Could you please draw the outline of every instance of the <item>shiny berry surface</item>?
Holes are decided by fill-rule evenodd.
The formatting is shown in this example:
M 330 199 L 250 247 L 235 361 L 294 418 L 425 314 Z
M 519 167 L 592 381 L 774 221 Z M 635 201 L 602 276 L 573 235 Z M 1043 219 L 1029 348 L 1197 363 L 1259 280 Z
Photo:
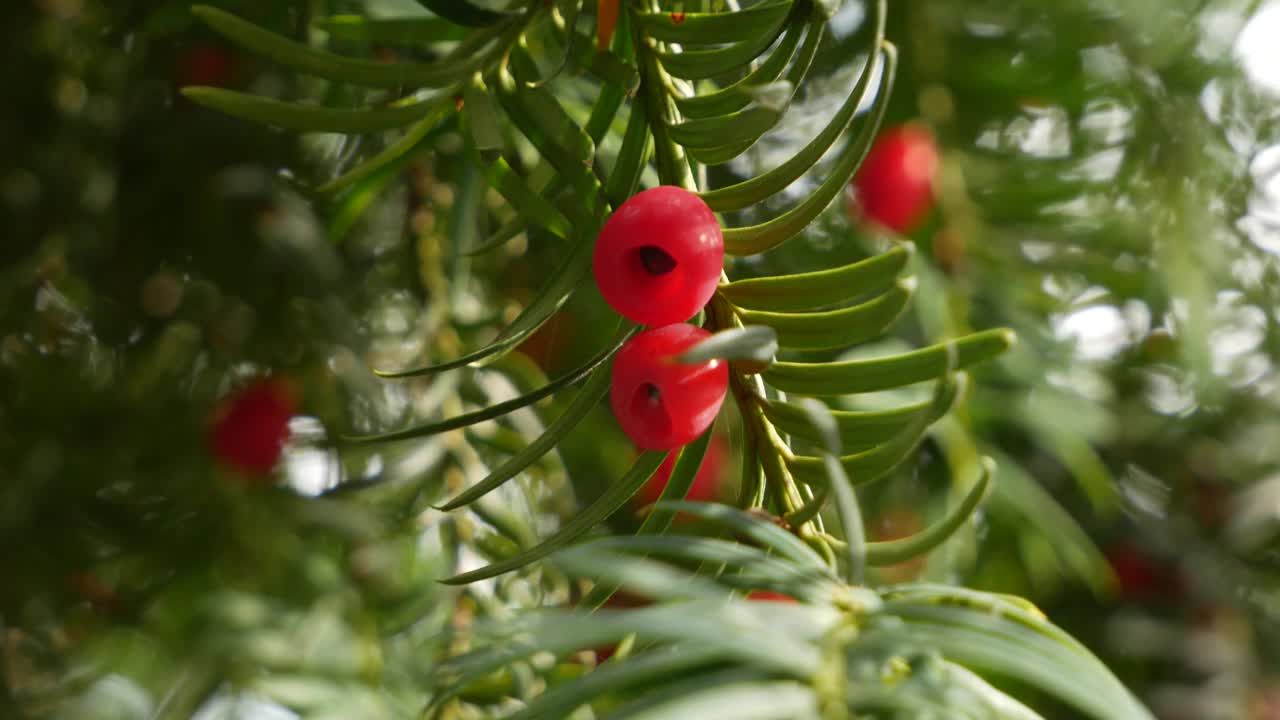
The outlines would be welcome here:
M 288 424 L 295 408 L 291 390 L 280 380 L 267 379 L 258 381 L 232 395 L 218 411 L 209 435 L 209 443 L 212 454 L 227 465 L 249 474 L 264 474 L 270 471 L 279 460 L 289 435 Z
M 593 259 L 594 275 L 602 296 L 618 313 L 640 324 L 658 326 L 687 321 L 706 305 L 715 291 L 724 263 L 723 233 L 717 220 L 707 205 L 692 192 L 673 186 L 659 186 L 639 193 L 626 201 L 609 217 L 596 240 Z
M 706 331 L 688 324 L 673 324 L 639 333 L 622 346 L 614 358 L 610 398 L 613 413 L 624 431 L 638 447 L 648 450 L 667 450 L 682 446 L 696 438 L 712 424 L 724 399 L 728 385 L 728 364 L 717 360 L 694 364 L 677 363 L 674 358 L 711 335 Z
M 699 502 L 712 502 L 718 498 L 721 474 L 725 459 L 726 451 L 724 440 L 717 434 L 712 437 L 692 484 L 684 499 Z M 634 499 L 637 504 L 647 505 L 657 502 L 669 481 L 676 462 L 676 453 L 671 453 Z
M 899 233 L 911 232 L 925 218 L 933 204 L 933 183 L 939 164 L 938 152 L 932 134 L 921 125 L 907 124 L 886 131 L 876 140 L 852 181 L 856 212 L 866 219 Z

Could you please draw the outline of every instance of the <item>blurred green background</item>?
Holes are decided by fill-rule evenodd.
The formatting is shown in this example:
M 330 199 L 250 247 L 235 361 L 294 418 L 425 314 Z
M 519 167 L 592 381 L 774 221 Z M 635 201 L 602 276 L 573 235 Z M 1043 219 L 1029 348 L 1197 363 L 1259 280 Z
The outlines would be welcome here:
M 325 709 L 326 717 L 396 717 L 419 706 L 441 628 L 496 601 L 540 605 L 549 585 L 538 574 L 503 577 L 489 589 L 444 588 L 433 580 L 503 549 L 512 532 L 543 534 L 629 465 L 633 453 L 604 406 L 523 484 L 492 495 L 474 512 L 445 516 L 426 507 L 541 427 L 554 408 L 426 441 L 335 452 L 335 434 L 387 428 L 510 397 L 518 386 L 568 370 L 597 350 L 614 328 L 595 302 L 575 300 L 496 373 L 388 385 L 366 370 L 459 355 L 513 316 L 556 265 L 556 246 L 517 239 L 495 254 L 463 255 L 494 231 L 473 211 L 500 204 L 467 162 L 456 123 L 440 127 L 428 152 L 333 197 L 307 190 L 396 137 L 289 134 L 231 119 L 184 101 L 177 88 L 202 83 L 343 105 L 369 98 L 289 73 L 231 47 L 192 21 L 186 1 L 31 0 L 8 7 L 0 27 L 0 554 L 0 717 L 273 717 L 272 703 Z M 954 472 L 984 453 L 1000 461 L 996 490 L 978 520 L 923 562 L 887 569 L 880 582 L 920 577 L 1027 596 L 1101 657 L 1163 719 L 1280 718 L 1280 416 L 1277 412 L 1280 298 L 1280 4 L 1243 0 L 1133 0 L 1129 3 L 913 0 L 890 3 L 889 36 L 904 54 L 886 123 L 922 120 L 936 131 L 944 158 L 936 213 L 914 235 L 918 301 L 889 338 L 850 356 L 996 326 L 1016 328 L 1021 343 L 1004 358 L 975 372 L 964 406 L 936 427 L 914 461 L 863 497 L 873 536 L 909 534 L 947 506 Z M 302 392 L 283 485 L 241 484 L 210 460 L 203 438 L 215 403 L 238 383 L 269 371 L 292 379 Z M 834 18 L 812 81 L 781 126 L 712 181 L 769 168 L 812 138 L 838 104 L 866 46 L 865 7 L 850 0 Z M 852 219 L 837 201 L 801 240 L 730 266 L 733 277 L 825 267 L 882 251 L 888 240 Z M 346 11 L 391 16 L 420 11 L 410 0 L 221 1 L 216 4 L 292 37 L 317 39 L 311 18 Z M 414 58 L 420 51 L 333 40 L 336 50 Z M 821 164 L 777 201 L 780 210 L 824 174 Z M 344 503 L 344 488 L 374 485 L 369 503 Z M 590 89 L 566 105 L 587 109 Z

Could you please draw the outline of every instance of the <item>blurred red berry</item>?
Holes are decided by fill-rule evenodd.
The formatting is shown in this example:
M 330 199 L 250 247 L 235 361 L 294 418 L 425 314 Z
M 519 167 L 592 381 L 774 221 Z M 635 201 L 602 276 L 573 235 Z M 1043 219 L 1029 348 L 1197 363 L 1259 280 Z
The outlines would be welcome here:
M 283 381 L 268 378 L 260 380 L 237 392 L 225 401 L 216 414 L 209 436 L 209 443 L 212 454 L 223 463 L 249 474 L 264 474 L 270 471 L 279 460 L 289 435 L 289 421 L 294 413 L 295 406 L 291 390 Z
M 723 234 L 717 219 L 705 202 L 693 193 L 675 186 L 659 186 L 639 193 L 624 202 L 607 220 L 596 241 L 593 259 L 594 276 L 602 296 L 618 313 L 640 324 L 658 326 L 687 321 L 706 305 L 715 291 L 724 263 Z
M 616 27 L 619 15 L 619 0 L 599 0 L 597 7 L 597 50 L 603 52 L 609 49 Z
M 1120 597 L 1126 601 L 1173 599 L 1181 593 L 1182 587 L 1180 579 L 1175 570 L 1148 553 L 1131 544 L 1121 543 L 1108 547 L 1104 554 L 1116 578 Z
M 754 590 L 747 594 L 746 599 L 752 601 L 772 602 L 797 603 L 796 599 L 790 596 L 772 591 L 758 590 Z
M 74 593 L 95 607 L 106 609 L 114 607 L 118 600 L 116 592 L 109 586 L 95 573 L 87 571 L 79 571 L 68 574 L 65 578 L 65 582 Z
M 517 350 L 527 356 L 546 373 L 551 373 L 563 365 L 564 360 L 576 336 L 574 318 L 565 309 L 554 314 L 533 333 L 517 346 Z
M 644 449 L 667 450 L 682 446 L 696 438 L 710 426 L 718 413 L 728 388 L 728 364 L 715 360 L 694 364 L 677 363 L 676 357 L 711 334 L 707 331 L 687 324 L 673 324 L 643 332 L 628 340 L 614 357 L 610 399 L 613 412 L 621 427 L 636 445 Z
M 856 211 L 867 219 L 899 233 L 907 233 L 914 229 L 928 213 L 933 203 L 933 184 L 939 163 L 938 153 L 932 133 L 921 125 L 907 124 L 886 131 L 876 140 L 852 181 L 853 198 L 856 202 Z
M 177 83 L 179 87 L 196 86 L 222 87 L 230 84 L 234 74 L 234 66 L 233 57 L 226 49 L 208 44 L 197 44 L 186 49 L 179 58 L 177 65 Z
M 685 499 L 698 502 L 713 502 L 718 498 L 720 479 L 726 452 L 724 439 L 716 433 L 712 438 Z M 635 500 L 638 504 L 647 505 L 657 502 L 668 483 L 676 461 L 676 453 L 672 452 L 636 496 Z

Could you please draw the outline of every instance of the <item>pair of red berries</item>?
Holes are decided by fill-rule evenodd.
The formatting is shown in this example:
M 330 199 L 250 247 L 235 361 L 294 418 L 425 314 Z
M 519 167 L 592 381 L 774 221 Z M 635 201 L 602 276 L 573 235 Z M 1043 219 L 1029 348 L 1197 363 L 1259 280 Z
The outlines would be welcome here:
M 641 192 L 626 201 L 608 218 L 597 239 L 592 260 L 595 279 L 603 297 L 617 312 L 637 323 L 655 326 L 629 340 L 616 355 L 612 369 L 611 402 L 614 415 L 628 436 L 642 449 L 667 450 L 683 446 L 704 432 L 715 420 L 728 388 L 728 366 L 721 360 L 687 364 L 676 359 L 711 333 L 685 323 L 709 302 L 720 279 L 724 258 L 723 234 L 714 213 L 697 195 L 679 187 L 661 186 Z

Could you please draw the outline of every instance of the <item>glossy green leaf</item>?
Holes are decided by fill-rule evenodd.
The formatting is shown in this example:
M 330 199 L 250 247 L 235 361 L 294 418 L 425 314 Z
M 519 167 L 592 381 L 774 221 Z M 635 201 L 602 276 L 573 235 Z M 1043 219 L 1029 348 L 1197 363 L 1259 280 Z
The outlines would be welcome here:
M 989 507 L 993 515 L 1008 514 L 1017 517 L 1009 521 L 1022 524 L 1028 532 L 1038 533 L 1051 540 L 1053 549 L 1065 571 L 1069 571 L 1100 595 L 1106 590 L 1109 568 L 1106 558 L 1089 535 L 1053 495 L 1013 459 L 997 450 L 989 449 L 997 463 L 997 481 Z
M 334 15 L 314 20 L 313 25 L 325 31 L 334 39 L 381 44 L 403 45 L 458 41 L 466 37 L 466 29 L 437 17 L 416 17 L 372 18 L 356 15 Z
M 778 526 L 735 508 L 721 504 L 665 501 L 655 507 L 685 513 L 723 525 L 746 540 L 756 543 L 806 568 L 812 568 L 829 577 L 833 577 L 825 563 L 800 539 Z
M 515 398 L 492 405 L 480 410 L 458 416 L 442 421 L 391 432 L 364 436 L 346 436 L 344 441 L 356 443 L 373 443 L 424 437 L 466 427 L 481 422 L 497 418 L 551 396 L 584 378 L 606 362 L 627 337 L 631 336 L 632 332 L 624 333 L 623 339 L 615 342 L 606 350 L 599 353 L 582 366 L 553 380 L 543 387 Z
M 741 69 L 773 45 L 785 27 L 785 22 L 780 18 L 772 26 L 748 39 L 737 42 L 722 48 L 679 52 L 663 51 L 657 52 L 656 56 L 670 75 L 689 80 L 705 79 Z
M 563 214 L 542 195 L 533 191 L 502 157 L 497 157 L 493 162 L 484 164 L 484 174 L 488 184 L 499 192 L 520 215 L 523 220 L 543 228 L 561 238 L 568 238 L 572 230 L 572 224 Z
M 440 582 L 457 585 L 497 576 L 525 566 L 544 557 L 577 539 L 617 510 L 623 507 L 665 460 L 665 453 L 649 451 L 642 454 L 628 472 L 618 481 L 613 484 L 593 503 L 564 524 L 559 531 L 537 545 L 524 551 L 512 558 L 472 571 L 460 574 Z
M 336 197 L 327 216 L 326 233 L 330 240 L 337 242 L 342 241 L 391 183 L 396 180 L 396 174 L 399 168 L 397 163 L 393 163 L 381 171 Z
M 584 128 L 595 145 L 599 146 L 610 128 L 623 101 L 627 94 L 621 86 L 611 83 L 604 83 L 601 88 Z
M 568 718 L 576 708 L 598 697 L 689 673 L 723 658 L 723 653 L 717 650 L 699 647 L 671 647 L 637 656 L 624 663 L 607 663 L 588 674 L 571 682 L 552 687 L 532 701 L 523 709 L 505 718 L 505 720 L 540 720 L 546 718 Z
M 464 103 L 463 110 L 476 149 L 483 154 L 495 151 L 501 151 L 505 145 L 497 109 L 488 90 L 478 76 L 464 87 L 463 92 Z
M 477 363 L 509 352 L 535 331 L 563 306 L 573 292 L 577 290 L 590 268 L 593 248 L 592 243 L 579 237 L 561 265 L 551 276 L 535 298 L 489 345 L 450 361 L 415 369 L 396 371 L 373 370 L 375 374 L 385 378 L 402 378 L 432 374 Z
M 622 89 L 627 96 L 633 95 L 639 86 L 641 79 L 638 69 L 632 64 L 624 60 L 612 52 L 605 51 L 592 54 L 586 65 L 589 72 L 604 83 L 615 85 Z
M 678 116 L 670 90 L 672 80 L 659 61 L 657 54 L 653 52 L 643 52 L 638 55 L 643 77 L 641 88 L 644 98 L 644 106 L 649 116 L 658 120 L 651 124 L 650 129 L 654 136 L 654 159 L 659 182 L 663 184 L 694 189 L 698 185 L 693 169 L 682 147 L 668 138 L 666 128 L 669 121 Z
M 802 313 L 785 313 L 741 310 L 736 313 L 744 323 L 767 326 L 777 331 L 777 342 L 781 347 L 802 350 L 836 349 L 867 341 L 880 335 L 902 314 L 914 292 L 914 283 L 902 280 L 893 289 L 866 302 L 846 308 L 824 312 Z
M 732 144 L 718 146 L 711 148 L 688 148 L 688 156 L 698 162 L 708 166 L 714 166 L 726 163 L 737 157 L 748 150 L 757 142 L 758 138 L 752 137 Z
M 677 693 L 664 689 L 661 694 L 664 699 L 640 709 L 618 712 L 605 716 L 610 720 L 705 720 L 709 718 L 733 718 L 737 720 L 776 720 L 780 718 L 805 718 L 818 716 L 818 702 L 816 694 L 811 687 L 795 682 L 754 680 Z
M 622 144 L 613 169 L 608 178 L 605 193 L 611 205 L 616 209 L 636 191 L 651 151 L 652 137 L 649 130 L 648 119 L 640 101 L 633 104 L 624 135 Z
M 563 46 L 560 56 L 554 67 L 544 76 L 534 80 L 526 80 L 530 85 L 540 87 L 548 84 L 567 70 L 572 66 L 576 66 L 577 46 L 585 41 L 583 37 L 575 30 L 578 16 L 581 6 L 581 0 L 559 0 L 559 4 L 552 7 L 552 15 L 557 26 L 564 33 Z
M 898 603 L 965 607 L 977 612 L 1001 616 L 1051 637 L 1069 647 L 1083 648 L 1065 632 L 1047 622 L 1047 616 L 1031 602 L 1022 597 L 1006 594 L 980 591 L 953 585 L 924 582 L 912 582 L 884 588 L 881 593 L 886 601 Z
M 809 521 L 808 515 L 814 514 L 824 501 L 827 494 L 834 495 L 836 512 L 844 532 L 844 577 L 850 585 L 858 586 L 863 584 L 867 561 L 866 552 L 867 546 L 861 508 L 856 492 L 838 458 L 841 452 L 840 439 L 835 422 L 826 406 L 814 399 L 809 398 L 801 401 L 801 407 L 821 441 L 821 460 L 826 477 L 825 487 L 829 491 L 811 501 L 802 511 L 788 515 L 788 520 L 794 525 Z
M 764 363 L 771 362 L 778 348 L 778 335 L 772 328 L 757 325 L 719 331 L 688 349 L 677 358 L 678 363 L 696 364 L 715 359 L 740 360 L 749 360 Z
M 439 506 L 439 510 L 450 511 L 468 504 L 497 488 L 552 450 L 554 446 L 578 425 L 608 394 L 610 375 L 607 366 L 600 366 L 593 370 L 579 392 L 559 416 L 549 424 L 539 437 L 491 471 L 487 476 Z
M 735 569 L 751 569 L 761 564 L 766 573 L 778 578 L 785 578 L 794 573 L 796 565 L 786 560 L 770 556 L 758 548 L 739 542 L 709 538 L 647 533 L 628 536 L 615 536 L 595 540 L 583 548 L 602 549 L 643 557 L 652 556 L 687 563 L 709 563 Z M 808 577 L 813 578 L 811 568 Z
M 437 128 L 446 117 L 455 110 L 452 98 L 436 98 L 433 110 L 407 130 L 400 138 L 380 152 L 340 176 L 318 187 L 319 192 L 333 192 L 347 188 L 363 180 L 406 161 L 417 151 L 431 132 Z
M 782 110 L 757 104 L 735 113 L 725 116 L 688 120 L 668 127 L 668 132 L 671 138 L 687 148 L 713 148 L 748 141 L 753 141 L 765 132 L 776 125 L 782 114 Z
M 634 16 L 641 31 L 658 41 L 685 44 L 721 44 L 732 38 L 741 38 L 770 32 L 792 11 L 793 3 L 789 0 L 779 0 L 759 4 L 738 11 L 713 13 L 699 12 L 650 12 L 638 13 Z
M 962 501 L 949 511 L 946 516 L 927 528 L 911 536 L 894 540 L 867 543 L 867 560 L 870 565 L 880 566 L 896 564 L 927 553 L 951 537 L 972 515 L 984 498 L 994 471 L 994 463 L 987 458 L 982 464 L 982 470 L 977 481 Z
M 955 351 L 958 369 L 963 369 L 996 357 L 1013 345 L 1017 337 L 1009 329 L 994 329 L 976 333 L 908 353 L 868 360 L 822 363 L 777 362 L 763 373 L 766 382 L 780 391 L 804 395 L 825 396 L 872 392 L 908 385 L 936 378 L 948 369 L 948 354 Z
M 513 547 L 518 549 L 532 546 L 536 541 L 536 536 L 533 530 L 523 518 L 510 508 L 502 504 L 494 502 L 474 502 L 468 507 L 477 517 L 490 526 L 501 536 L 511 541 Z
M 727 163 L 749 149 L 769 130 L 776 126 L 793 99 L 798 86 L 786 81 L 751 87 L 745 90 L 755 104 L 741 111 L 722 116 L 708 117 L 689 120 L 676 126 L 692 132 L 702 132 L 706 137 L 706 145 L 684 143 L 691 157 L 704 164 L 713 166 Z M 717 134 L 714 129 L 718 122 L 725 122 L 729 124 L 719 133 L 720 143 L 714 145 Z
M 825 20 L 830 20 L 839 10 L 845 0 L 812 0 L 815 13 Z
M 568 574 L 593 579 L 598 587 L 624 587 L 628 592 L 658 601 L 669 600 L 696 600 L 722 603 L 727 600 L 727 589 L 708 577 L 647 557 L 622 553 L 610 548 L 610 538 L 605 537 L 558 553 L 554 561 L 557 566 Z
M 919 423 L 924 416 L 926 423 L 936 420 L 938 404 L 931 400 L 888 410 L 866 411 L 832 411 L 832 416 L 835 421 L 845 451 L 870 448 L 893 439 L 914 423 Z M 757 402 L 770 422 L 783 432 L 817 442 L 818 438 L 812 436 L 810 424 L 803 409 L 793 404 L 760 398 L 756 398 Z M 954 399 L 962 394 L 956 389 L 962 387 L 963 383 L 947 383 L 949 391 L 941 406 L 944 413 L 952 406 Z
M 953 403 L 957 393 L 955 386 L 960 382 L 957 375 L 948 373 L 946 381 L 940 382 L 936 388 L 928 410 L 919 414 L 905 427 L 885 442 L 865 451 L 840 456 L 838 460 L 845 473 L 852 478 L 855 485 L 863 485 L 880 479 L 907 461 L 923 439 L 929 426 L 947 412 Z M 821 484 L 825 482 L 830 470 L 827 458 L 799 455 L 786 460 L 788 467 L 796 479 L 811 484 Z M 816 442 L 822 443 L 822 438 L 815 436 L 814 430 L 810 429 L 805 433 L 796 433 L 800 437 L 808 437 Z
M 896 245 L 888 251 L 861 261 L 838 267 L 800 274 L 772 276 L 735 281 L 719 287 L 717 292 L 737 307 L 755 311 L 789 312 L 814 309 L 848 302 L 860 297 L 883 292 L 898 282 L 897 278 L 914 253 L 914 245 L 904 243 Z
M 755 85 L 747 88 L 743 91 L 752 98 L 754 102 L 763 107 L 781 112 L 785 111 L 789 107 L 797 92 L 798 85 L 786 80 L 764 84 Z
M 1078 644 L 1065 645 L 1051 634 L 1037 631 L 1001 615 L 975 612 L 966 608 L 934 605 L 911 606 L 899 603 L 888 603 L 885 610 L 907 622 L 891 631 L 875 628 L 864 631 L 873 640 L 880 631 L 904 637 L 922 646 L 936 648 L 949 659 L 976 670 L 1000 674 L 1020 681 L 1054 696 L 1088 716 L 1101 720 L 1152 720 L 1153 716 L 1121 685 L 1101 663 Z
M 761 253 L 776 247 L 804 230 L 846 186 L 875 139 L 889 103 L 880 102 L 875 105 L 857 138 L 852 140 L 842 152 L 828 175 L 813 193 L 794 208 L 762 224 L 747 227 L 727 228 L 724 232 L 725 252 L 734 255 L 749 255 Z M 896 66 L 896 49 L 886 41 L 884 48 L 887 61 L 883 75 L 885 88 L 892 87 Z
M 712 209 L 718 212 L 742 209 L 759 202 L 783 190 L 812 168 L 827 152 L 852 123 L 857 109 L 865 99 L 875 72 L 876 56 L 869 59 L 848 97 L 824 129 L 793 157 L 777 167 L 761 175 L 734 185 L 704 192 L 700 194 Z M 886 63 L 880 63 L 881 68 L 878 94 L 883 97 L 892 86 L 893 70 L 896 64 L 896 54 L 891 45 L 885 45 Z M 876 41 L 872 48 L 883 45 L 883 3 L 876 3 Z M 822 25 L 810 25 L 809 33 L 821 35 Z M 878 125 L 879 120 L 869 121 L 868 126 Z M 800 84 L 797 80 L 791 79 L 794 85 Z M 888 104 L 881 101 L 880 108 Z
M 343 109 L 282 101 L 220 88 L 195 86 L 182 88 L 182 94 L 194 102 L 235 117 L 286 129 L 306 132 L 369 133 L 402 127 L 422 118 L 438 108 L 439 102 L 425 101 L 356 109 Z
M 527 226 L 523 218 L 516 217 L 503 224 L 486 239 L 473 247 L 461 250 L 465 256 L 474 256 L 483 254 L 502 246 L 519 235 Z
M 491 43 L 495 46 L 483 52 L 469 52 L 456 57 L 451 56 L 430 64 L 398 62 L 391 64 L 368 60 L 348 58 L 316 49 L 260 27 L 222 10 L 206 5 L 192 6 L 191 12 L 211 28 L 242 47 L 280 64 L 302 72 L 333 80 L 373 87 L 389 88 L 412 87 L 445 87 L 460 81 L 487 64 L 502 47 L 503 42 Z M 499 40 L 497 33 L 491 37 L 475 35 L 488 40 Z
M 811 44 L 815 53 L 822 30 L 821 24 L 809 25 L 801 13 L 795 13 L 788 22 L 787 28 L 779 44 L 765 61 L 741 79 L 721 89 L 688 97 L 676 97 L 675 102 L 684 117 L 697 118 L 726 115 L 746 107 L 752 99 L 751 89 L 756 86 L 773 83 L 779 79 L 794 55 L 807 26 L 810 27 L 811 42 L 806 43 L 806 51 Z M 803 50 L 799 64 L 806 55 Z
M 928 648 L 905 646 L 900 642 L 896 646 L 887 634 L 855 645 L 857 652 L 849 661 L 873 668 L 881 668 L 894 659 L 910 667 L 910 675 L 896 677 L 888 684 L 880 673 L 865 672 L 863 677 L 851 678 L 846 694 L 849 710 L 859 713 L 858 717 L 881 717 L 900 718 L 935 717 L 950 720 L 1045 720 L 1041 716 L 962 666 L 946 660 Z
M 545 159 L 563 176 L 577 195 L 584 212 L 593 218 L 603 211 L 603 188 L 592 170 L 595 148 L 591 139 L 569 116 L 548 89 L 519 83 L 505 68 L 500 68 L 498 75 L 499 99 L 511 120 Z
M 476 5 L 468 0 L 418 0 L 419 3 L 440 17 L 458 25 L 468 27 L 482 27 L 492 25 L 501 21 L 514 18 L 515 14 L 495 12 Z
M 710 443 L 713 430 L 709 428 L 699 437 L 681 449 L 658 502 L 684 499 L 693 485 Z M 660 534 L 665 533 L 671 526 L 676 514 L 670 510 L 653 507 L 636 532 L 641 535 Z

